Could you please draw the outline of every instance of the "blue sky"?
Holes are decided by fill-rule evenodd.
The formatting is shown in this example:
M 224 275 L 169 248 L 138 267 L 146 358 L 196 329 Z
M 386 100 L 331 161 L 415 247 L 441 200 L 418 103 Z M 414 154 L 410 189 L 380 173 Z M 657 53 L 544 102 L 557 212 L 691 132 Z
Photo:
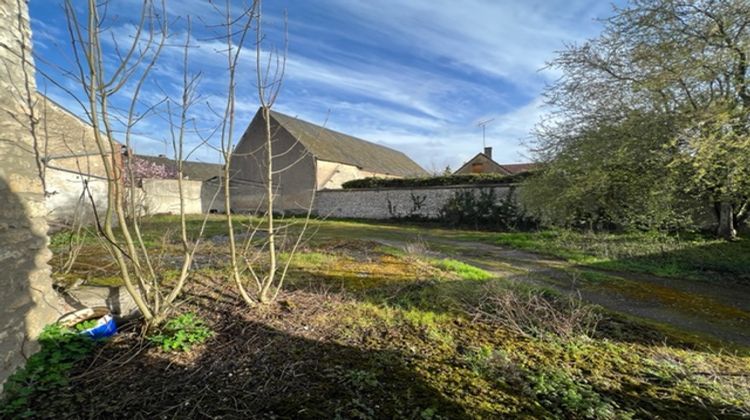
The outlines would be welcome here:
M 532 127 L 545 115 L 541 95 L 544 87 L 559 75 L 542 67 L 567 43 L 580 42 L 597 34 L 602 26 L 595 20 L 612 14 L 611 3 L 597 0 L 460 0 L 378 0 L 279 0 L 264 2 L 266 47 L 283 45 L 284 11 L 288 14 L 288 56 L 283 88 L 275 110 L 403 151 L 428 170 L 440 170 L 449 164 L 453 170 L 482 149 L 482 136 L 478 121 L 495 118 L 487 128 L 487 146 L 493 146 L 495 159 L 502 163 L 529 161 L 527 145 Z M 166 0 L 173 38 L 154 72 L 157 83 L 150 83 L 143 102 L 178 92 L 181 60 L 179 44 L 184 38 L 184 14 L 199 16 L 194 25 L 191 71 L 202 71 L 201 100 L 207 103 L 221 104 L 224 81 L 218 44 L 205 26 L 219 19 L 204 0 Z M 72 68 L 73 61 L 60 0 L 32 0 L 30 10 L 38 67 L 74 91 L 80 88 L 62 75 L 60 68 Z M 247 49 L 246 64 L 239 73 L 237 141 L 258 107 L 252 64 L 253 51 Z M 163 118 L 145 119 L 133 143 L 137 152 L 150 154 L 171 153 L 165 142 L 169 135 Z M 128 42 L 138 10 L 139 0 L 112 0 L 108 16 L 112 35 L 122 43 Z M 38 88 L 73 111 L 81 113 L 74 99 L 38 75 Z M 192 156 L 197 160 L 218 162 L 218 152 L 204 145 Z M 197 136 L 188 140 L 197 145 Z

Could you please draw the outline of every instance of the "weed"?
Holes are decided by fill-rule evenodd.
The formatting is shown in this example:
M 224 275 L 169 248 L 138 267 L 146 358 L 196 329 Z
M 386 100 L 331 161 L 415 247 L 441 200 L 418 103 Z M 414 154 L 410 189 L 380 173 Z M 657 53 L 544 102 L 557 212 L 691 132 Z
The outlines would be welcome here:
M 427 243 L 422 237 L 418 235 L 415 240 L 407 243 L 403 247 L 403 252 L 406 256 L 410 256 L 418 258 L 423 258 L 427 256 L 430 252 L 429 247 Z
M 491 362 L 495 352 L 491 345 L 483 345 L 485 346 L 471 348 L 462 358 L 465 363 L 467 363 L 471 370 L 475 373 L 482 375 L 488 374 L 491 369 Z
M 359 390 L 363 390 L 371 387 L 375 387 L 380 384 L 375 373 L 369 371 L 363 370 L 351 370 L 345 373 L 345 383 Z
M 185 313 L 168 321 L 161 330 L 160 334 L 150 336 L 148 339 L 158 345 L 166 352 L 175 351 L 189 351 L 194 345 L 204 343 L 209 337 L 213 336 L 213 332 L 205 325 L 204 321 L 192 313 Z
M 538 372 L 532 373 L 528 377 L 532 390 L 542 405 L 556 415 L 562 416 L 571 415 L 575 418 L 587 418 L 606 419 L 618 417 L 622 418 L 624 413 L 618 413 L 613 402 L 595 392 L 589 384 L 579 379 L 575 379 L 566 370 L 558 368 L 549 368 Z
M 26 365 L 15 372 L 8 380 L 4 387 L 4 396 L 2 407 L 0 407 L 0 415 L 14 418 L 19 417 L 36 417 L 36 405 L 30 397 L 41 398 L 48 393 L 52 393 L 68 383 L 68 373 L 75 363 L 85 358 L 93 348 L 96 342 L 88 337 L 80 335 L 73 331 L 58 324 L 52 324 L 45 327 L 39 336 L 40 351 L 34 354 L 27 360 Z

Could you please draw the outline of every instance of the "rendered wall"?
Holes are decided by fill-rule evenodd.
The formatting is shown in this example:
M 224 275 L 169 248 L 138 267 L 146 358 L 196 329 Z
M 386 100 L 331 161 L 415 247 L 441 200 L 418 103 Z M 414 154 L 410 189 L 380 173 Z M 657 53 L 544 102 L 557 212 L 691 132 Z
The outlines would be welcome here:
M 51 254 L 47 247 L 47 232 L 46 211 L 39 167 L 35 152 L 35 139 L 32 133 L 29 105 L 33 103 L 31 96 L 35 91 L 27 3 L 23 0 L 0 0 L 0 64 L 4 70 L 0 72 L 0 268 L 0 364 L 0 384 L 39 347 L 34 340 L 45 325 L 58 319 L 61 304 L 51 286 L 50 271 L 48 264 Z
M 37 93 L 36 98 L 35 112 L 39 119 L 39 130 L 38 141 L 41 145 L 45 186 L 47 194 L 46 206 L 48 223 L 53 227 L 70 224 L 75 215 L 82 215 L 85 222 L 93 223 L 92 204 L 87 192 L 85 200 L 81 200 L 84 189 L 84 181 L 88 182 L 90 193 L 101 216 L 106 209 L 107 197 L 106 173 L 94 135 L 94 130 L 89 124 L 42 95 Z M 117 164 L 121 164 L 119 145 L 115 148 Z
M 348 181 L 370 177 L 391 178 L 399 178 L 395 176 L 366 171 L 359 168 L 357 166 L 317 159 L 316 164 L 317 178 L 317 186 L 318 190 L 329 189 L 338 189 L 342 188 L 342 184 Z
M 359 189 L 325 190 L 317 192 L 315 211 L 319 217 L 377 219 L 384 219 L 410 217 L 436 218 L 440 216 L 440 211 L 447 202 L 459 191 L 470 191 L 478 195 L 482 190 L 493 189 L 498 203 L 508 194 L 510 187 L 504 184 L 503 186 L 456 186 L 413 188 Z
M 144 206 L 146 214 L 180 214 L 180 202 L 179 183 L 175 180 L 145 179 L 142 184 L 143 198 L 142 205 Z M 182 180 L 185 214 L 200 214 L 204 212 L 202 196 L 202 191 L 203 183 L 200 181 Z

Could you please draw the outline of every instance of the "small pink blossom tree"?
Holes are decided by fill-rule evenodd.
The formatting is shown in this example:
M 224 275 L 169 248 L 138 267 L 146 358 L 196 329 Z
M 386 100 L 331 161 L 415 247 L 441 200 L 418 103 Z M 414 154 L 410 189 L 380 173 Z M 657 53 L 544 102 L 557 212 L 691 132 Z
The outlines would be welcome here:
M 126 168 L 129 163 L 135 183 L 139 186 L 141 185 L 143 179 L 177 179 L 177 170 L 172 166 L 151 161 L 135 156 L 127 156 Z M 129 176 L 131 172 L 129 169 L 125 171 L 125 181 L 130 182 Z

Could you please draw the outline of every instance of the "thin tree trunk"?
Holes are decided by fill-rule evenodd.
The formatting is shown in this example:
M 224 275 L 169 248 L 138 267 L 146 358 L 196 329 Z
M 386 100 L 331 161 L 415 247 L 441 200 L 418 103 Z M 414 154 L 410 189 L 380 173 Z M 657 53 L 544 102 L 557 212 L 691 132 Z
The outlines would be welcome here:
M 734 223 L 734 210 L 731 202 L 725 201 L 719 203 L 719 214 L 718 221 L 717 236 L 726 240 L 735 240 L 737 237 L 737 232 Z
M 264 105 L 263 110 L 263 116 L 265 120 L 265 137 L 267 157 L 267 178 L 266 182 L 268 231 L 269 267 L 268 278 L 260 291 L 259 299 L 261 303 L 268 303 L 270 300 L 268 296 L 268 292 L 270 288 L 274 283 L 276 271 L 276 256 L 273 207 L 274 198 L 273 193 L 273 153 L 271 129 L 270 118 L 270 108 Z

